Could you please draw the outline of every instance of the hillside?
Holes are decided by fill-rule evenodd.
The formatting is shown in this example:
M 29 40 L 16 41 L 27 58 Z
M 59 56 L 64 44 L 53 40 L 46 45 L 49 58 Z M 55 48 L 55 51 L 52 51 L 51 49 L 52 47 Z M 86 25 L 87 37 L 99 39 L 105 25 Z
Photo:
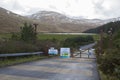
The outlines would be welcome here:
M 29 22 L 29 23 L 33 21 L 27 18 L 13 13 L 9 11 L 2 8 L 0 8 L 0 33 L 4 33 L 17 32 L 20 30 L 20 26 L 25 22 Z
M 120 28 L 120 21 L 117 19 L 118 20 L 114 19 L 113 20 L 113 21 L 103 25 L 99 26 L 96 28 L 90 29 L 84 32 L 87 33 L 100 33 L 100 30 L 102 30 L 106 33 L 109 33 L 107 32 L 111 29 L 109 28 L 112 28 L 112 31 L 113 33 L 119 30 Z
M 71 18 L 63 14 L 57 13 L 58 12 L 46 11 L 40 11 L 34 14 L 27 16 L 21 16 L 17 14 L 11 12 L 5 9 L 1 8 L 0 9 L 0 33 L 6 33 L 15 32 L 19 32 L 20 30 L 20 26 L 22 26 L 25 22 L 33 24 L 33 23 L 37 23 L 38 24 L 37 31 L 38 32 L 82 32 L 92 29 L 97 28 L 97 27 L 109 22 L 113 20 L 112 19 L 108 20 L 92 19 L 86 19 L 76 18 L 78 19 Z
M 45 25 L 45 26 L 49 26 L 49 30 L 45 30 L 45 31 L 54 32 L 82 32 L 89 29 L 93 28 L 97 28 L 96 27 L 101 25 L 104 24 L 103 20 L 95 19 L 76 19 L 70 18 L 62 14 L 56 12 L 48 11 L 41 11 L 39 12 L 28 16 L 28 17 L 33 19 L 37 21 L 39 23 L 41 23 Z

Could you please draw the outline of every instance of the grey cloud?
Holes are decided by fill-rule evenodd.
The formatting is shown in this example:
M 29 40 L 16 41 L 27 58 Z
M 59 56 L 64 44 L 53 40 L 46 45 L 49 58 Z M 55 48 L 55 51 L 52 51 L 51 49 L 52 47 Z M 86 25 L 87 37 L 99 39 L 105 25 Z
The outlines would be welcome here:
M 96 2 L 93 2 L 94 8 L 96 14 L 101 15 L 107 18 L 111 18 L 120 17 L 120 9 L 119 9 L 120 7 L 119 2 L 120 4 L 120 0 L 118 1 L 119 0 L 113 1 L 113 5 L 110 5 L 110 9 L 106 9 L 102 4 L 103 4 L 105 0 L 99 0 L 99 1 L 95 3 Z
M 36 12 L 44 10 L 45 9 L 39 8 L 30 8 L 30 10 L 26 12 L 25 16 L 26 15 L 30 15 L 36 13 Z
M 49 5 L 49 9 L 50 8 L 54 10 L 58 10 L 57 9 L 55 6 L 51 5 Z
M 104 0 L 99 0 L 101 1 L 95 2 L 93 0 L 93 2 L 95 13 L 100 14 L 104 14 L 105 10 L 106 11 L 104 7 L 102 5 L 104 2 Z
M 25 12 L 25 8 L 16 0 L 11 0 L 13 1 L 9 1 L 5 3 L 3 2 L 5 1 L 0 1 L 0 7 L 2 7 L 6 9 L 16 13 L 19 12 L 24 13 Z
M 20 10 L 24 11 L 24 6 L 23 8 L 21 4 L 18 4 L 20 3 L 16 0 L 13 4 L 12 9 L 15 10 Z

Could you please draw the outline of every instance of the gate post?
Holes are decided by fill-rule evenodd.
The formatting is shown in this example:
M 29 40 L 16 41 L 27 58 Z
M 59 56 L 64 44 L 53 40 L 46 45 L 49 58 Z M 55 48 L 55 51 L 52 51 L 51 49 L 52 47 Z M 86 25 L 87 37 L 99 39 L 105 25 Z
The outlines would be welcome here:
M 45 56 L 49 56 L 48 51 L 48 45 L 45 46 L 45 50 L 44 53 L 45 51 Z
M 90 53 L 88 48 L 88 59 L 90 57 Z
M 80 59 L 82 55 L 81 49 L 80 52 Z
M 74 57 L 73 53 L 73 49 L 71 47 L 71 55 L 69 55 L 73 58 Z

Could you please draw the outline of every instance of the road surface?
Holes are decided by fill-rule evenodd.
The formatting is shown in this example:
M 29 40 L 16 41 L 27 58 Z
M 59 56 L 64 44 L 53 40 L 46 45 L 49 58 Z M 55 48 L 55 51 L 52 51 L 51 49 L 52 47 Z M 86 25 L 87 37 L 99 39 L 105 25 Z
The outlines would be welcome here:
M 45 59 L 33 62 L 30 62 L 17 65 L 7 67 L 3 68 L 0 68 L 0 80 L 99 80 L 99 77 L 97 69 L 96 64 L 95 58 L 74 58 L 62 59 L 58 57 L 58 58 Z M 92 55 L 94 55 L 93 53 Z

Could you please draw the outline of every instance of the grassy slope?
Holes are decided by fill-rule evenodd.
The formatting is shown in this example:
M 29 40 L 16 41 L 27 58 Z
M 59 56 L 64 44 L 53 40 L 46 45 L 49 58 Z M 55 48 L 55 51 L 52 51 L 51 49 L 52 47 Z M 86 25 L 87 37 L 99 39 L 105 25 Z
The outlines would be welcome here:
M 31 23 L 33 21 L 25 17 L 15 14 L 11 12 L 9 12 L 6 10 L 2 8 L 0 8 L 0 33 L 6 33 L 15 32 L 19 32 L 20 28 L 22 25 L 21 24 L 25 23 L 23 22 L 27 22 Z

